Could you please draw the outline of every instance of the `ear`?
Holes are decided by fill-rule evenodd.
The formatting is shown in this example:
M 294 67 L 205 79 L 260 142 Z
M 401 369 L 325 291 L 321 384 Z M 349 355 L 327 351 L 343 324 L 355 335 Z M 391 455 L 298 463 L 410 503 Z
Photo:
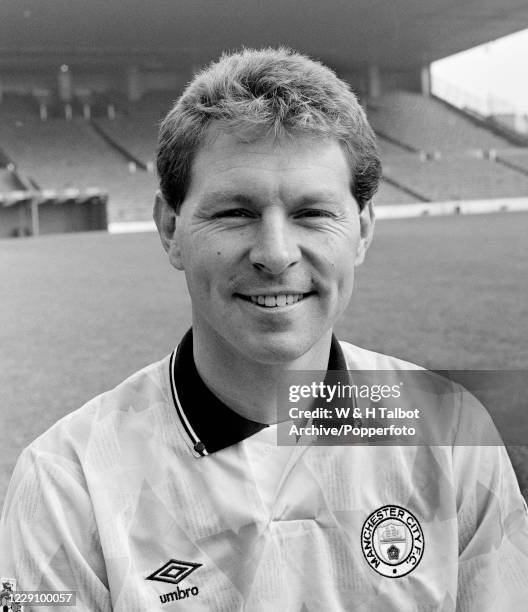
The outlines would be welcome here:
M 372 203 L 372 199 L 369 202 L 365 204 L 359 215 L 360 225 L 360 239 L 356 253 L 355 266 L 358 266 L 362 264 L 373 237 L 375 222 L 375 216 Z
M 159 190 L 156 193 L 153 215 L 163 248 L 167 252 L 171 265 L 179 270 L 184 270 L 182 259 L 181 247 L 178 229 L 179 229 L 179 216 L 176 212 L 167 202 Z

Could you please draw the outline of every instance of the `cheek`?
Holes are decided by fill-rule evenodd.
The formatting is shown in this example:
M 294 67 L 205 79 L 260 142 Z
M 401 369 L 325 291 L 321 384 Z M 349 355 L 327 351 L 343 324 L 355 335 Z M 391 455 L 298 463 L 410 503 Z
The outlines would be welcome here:
M 355 276 L 355 267 L 359 243 L 359 227 L 357 232 L 352 232 L 342 241 L 338 244 L 335 245 L 335 259 L 336 273 L 342 280 L 343 285 L 353 284 Z
M 205 293 L 210 292 L 213 286 L 223 284 L 233 276 L 233 266 L 230 264 L 228 254 L 226 249 L 212 245 L 201 244 L 193 244 L 191 249 L 186 250 L 185 265 L 185 270 L 189 288 L 201 293 Z
M 333 243 L 331 254 L 327 261 L 327 265 L 329 276 L 335 279 L 339 287 L 345 287 L 354 282 L 355 269 L 356 243 L 346 242 L 340 243 Z
M 353 264 L 353 260 L 348 253 L 348 257 L 340 262 L 335 274 L 336 284 L 337 301 L 341 304 L 340 308 L 343 309 L 347 306 L 352 296 L 355 277 L 355 268 Z
M 354 283 L 354 269 L 353 267 L 350 269 L 343 270 L 339 278 L 338 283 L 339 296 L 340 300 L 348 301 L 351 297 L 353 289 Z

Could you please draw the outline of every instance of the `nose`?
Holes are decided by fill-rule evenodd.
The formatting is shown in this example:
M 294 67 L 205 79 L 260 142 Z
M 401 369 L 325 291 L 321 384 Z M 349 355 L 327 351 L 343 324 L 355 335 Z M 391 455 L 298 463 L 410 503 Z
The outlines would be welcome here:
M 279 275 L 295 264 L 300 260 L 301 254 L 297 239 L 296 233 L 289 223 L 287 215 L 283 210 L 277 207 L 266 211 L 262 214 L 255 239 L 255 243 L 250 252 L 250 260 L 254 267 L 261 271 L 274 275 Z

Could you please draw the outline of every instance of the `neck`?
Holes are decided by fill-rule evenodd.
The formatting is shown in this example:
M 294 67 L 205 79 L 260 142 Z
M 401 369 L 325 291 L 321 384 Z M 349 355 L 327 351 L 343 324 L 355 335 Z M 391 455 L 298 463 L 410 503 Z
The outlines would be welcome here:
M 321 339 L 304 354 L 290 362 L 282 363 L 264 363 L 253 361 L 217 336 L 212 339 L 201 332 L 200 328 L 193 327 L 193 354 L 196 367 L 202 379 L 209 389 L 226 405 L 243 417 L 257 422 L 269 424 L 277 422 L 277 391 L 281 385 L 288 384 L 289 372 L 303 370 L 327 370 L 332 336 L 332 329 L 325 333 Z

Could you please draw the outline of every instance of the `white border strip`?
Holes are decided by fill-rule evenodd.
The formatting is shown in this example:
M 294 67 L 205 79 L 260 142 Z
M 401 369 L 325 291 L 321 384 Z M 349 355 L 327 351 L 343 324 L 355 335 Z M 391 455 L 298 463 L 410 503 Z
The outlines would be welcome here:
M 528 211 L 528 196 L 519 198 L 509 198 L 478 200 L 457 200 L 438 202 L 430 202 L 389 205 L 374 205 L 376 219 L 391 219 L 408 218 L 424 216 L 440 216 L 458 214 L 480 214 L 505 212 Z M 154 221 L 137 221 L 135 222 L 117 222 L 108 224 L 108 232 L 112 234 L 127 233 L 154 232 L 156 228 Z
M 528 197 L 523 198 L 508 198 L 481 200 L 456 200 L 440 202 L 429 202 L 394 205 L 380 205 L 374 207 L 375 215 L 377 219 L 393 219 L 426 216 L 440 216 L 458 214 L 478 214 L 503 212 L 528 211 Z
M 122 233 L 131 233 L 152 232 L 156 231 L 156 226 L 154 221 L 133 221 L 131 222 L 117 222 L 108 224 L 108 232 L 113 234 Z

